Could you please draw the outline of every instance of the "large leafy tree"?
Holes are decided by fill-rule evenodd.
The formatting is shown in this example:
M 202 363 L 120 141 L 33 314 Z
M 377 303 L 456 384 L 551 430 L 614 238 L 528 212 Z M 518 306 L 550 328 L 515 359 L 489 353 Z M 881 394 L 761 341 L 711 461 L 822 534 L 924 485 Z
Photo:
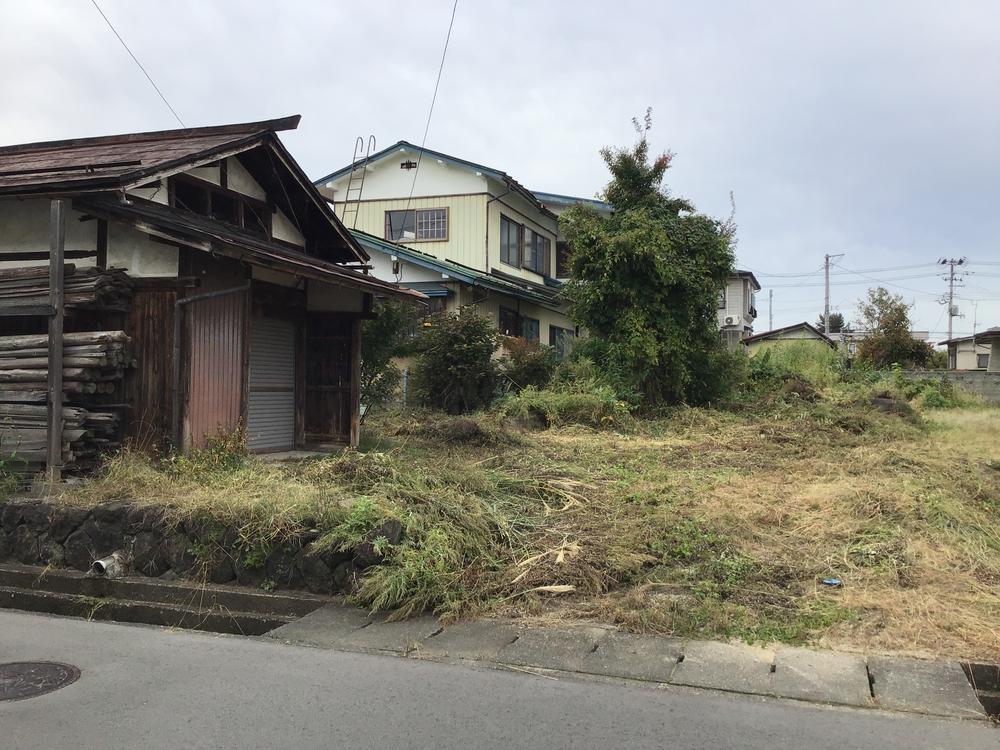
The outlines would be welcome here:
M 910 332 L 909 308 L 900 295 L 894 295 L 881 286 L 868 291 L 866 298 L 861 300 L 858 307 L 858 325 L 870 334 L 859 343 L 858 359 L 869 363 L 876 367 L 885 367 L 896 364 L 906 367 L 911 366 L 924 367 L 934 352 L 930 345 L 913 337 Z
M 614 209 L 606 216 L 587 206 L 572 207 L 559 218 L 572 249 L 571 276 L 565 290 L 576 322 L 587 329 L 592 339 L 580 349 L 594 358 L 623 393 L 634 394 L 645 406 L 678 402 L 701 403 L 716 397 L 724 386 L 728 360 L 717 326 L 717 299 L 733 269 L 733 225 L 696 213 L 689 202 L 671 196 L 662 184 L 673 154 L 663 153 L 650 158 L 648 138 L 651 120 L 649 111 L 643 124 L 633 119 L 639 139 L 631 148 L 603 148 L 601 154 L 612 176 L 602 196 Z

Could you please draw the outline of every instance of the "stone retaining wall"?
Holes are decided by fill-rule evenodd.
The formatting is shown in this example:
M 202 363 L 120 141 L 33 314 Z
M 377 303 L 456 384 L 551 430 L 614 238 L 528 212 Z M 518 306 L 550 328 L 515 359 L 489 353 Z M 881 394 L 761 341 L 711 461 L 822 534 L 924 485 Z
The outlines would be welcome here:
M 924 370 L 904 370 L 902 374 L 911 379 L 934 378 L 945 377 L 969 391 L 980 395 L 988 401 L 995 403 L 1000 403 L 1000 373 L 971 370 L 928 371 Z
M 208 518 L 177 523 L 167 521 L 163 509 L 126 503 L 107 503 L 88 509 L 58 505 L 36 500 L 15 500 L 0 504 L 0 561 L 13 560 L 26 564 L 90 570 L 94 560 L 119 551 L 123 552 L 129 574 L 165 578 L 181 577 L 221 584 L 230 583 L 269 588 L 304 588 L 320 595 L 351 591 L 360 571 L 380 561 L 372 542 L 383 535 L 392 544 L 399 543 L 403 531 L 397 521 L 388 521 L 369 535 L 370 540 L 346 552 L 320 551 L 315 545 L 319 531 L 309 531 L 281 543 L 248 548 L 236 531 Z

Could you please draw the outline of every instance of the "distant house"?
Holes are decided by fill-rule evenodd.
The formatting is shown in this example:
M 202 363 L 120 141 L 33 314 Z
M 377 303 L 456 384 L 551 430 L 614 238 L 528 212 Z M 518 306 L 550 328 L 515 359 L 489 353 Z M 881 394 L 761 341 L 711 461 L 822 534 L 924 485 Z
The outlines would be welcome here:
M 124 269 L 131 297 L 116 307 L 75 306 L 66 292 L 65 332 L 122 331 L 128 338 L 133 368 L 94 378 L 102 388 L 76 388 L 82 409 L 122 413 L 124 437 L 152 445 L 201 446 L 216 433 L 229 434 L 244 426 L 251 450 L 262 452 L 358 444 L 360 324 L 370 311 L 374 295 L 397 295 L 424 300 L 424 296 L 363 273 L 370 256 L 338 219 L 275 134 L 298 126 L 298 115 L 281 120 L 17 145 L 0 148 L 0 266 L 10 269 L 50 264 L 60 231 L 64 233 L 67 276 L 87 267 Z M 0 336 L 46 333 L 50 318 L 61 318 L 62 303 L 43 311 L 6 309 L 0 320 Z M 85 347 L 75 359 L 108 358 L 101 347 Z M 40 293 L 51 299 L 48 280 L 43 273 Z M 67 367 L 65 378 L 80 376 Z M 124 378 L 120 388 L 109 379 Z
M 753 335 L 753 323 L 757 316 L 756 303 L 756 292 L 760 291 L 761 287 L 752 271 L 736 270 L 729 280 L 725 288 L 719 292 L 717 318 L 723 338 L 730 349 L 738 348 L 740 344 Z
M 556 247 L 558 232 L 557 216 L 505 171 L 400 141 L 355 165 L 348 165 L 314 182 L 352 229 L 356 240 L 371 256 L 374 276 L 384 281 L 418 289 L 431 298 L 431 310 L 452 310 L 471 305 L 494 321 L 501 333 L 564 348 L 578 333 L 559 294 L 563 284 L 557 277 Z
M 821 348 L 837 349 L 837 342 L 807 322 L 803 322 L 746 337 L 743 341 L 749 355 L 753 356 L 773 348 L 793 344 L 805 343 Z
M 988 370 L 992 347 L 991 338 L 984 338 L 983 334 L 976 336 L 959 337 L 939 342 L 939 345 L 947 346 L 948 354 L 948 370 Z
M 865 330 L 845 330 L 840 332 L 830 334 L 837 342 L 843 356 L 849 361 L 853 361 L 857 355 L 860 343 L 870 336 L 872 332 Z M 915 339 L 919 341 L 929 341 L 930 335 L 928 331 L 915 331 L 911 330 L 910 335 Z

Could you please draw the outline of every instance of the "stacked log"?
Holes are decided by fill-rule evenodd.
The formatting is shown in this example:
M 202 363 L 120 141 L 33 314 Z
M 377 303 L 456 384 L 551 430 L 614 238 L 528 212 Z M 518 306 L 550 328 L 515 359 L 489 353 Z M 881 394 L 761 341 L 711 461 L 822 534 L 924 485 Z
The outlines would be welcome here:
M 126 309 L 132 296 L 132 283 L 126 272 L 120 269 L 105 269 L 93 267 L 78 268 L 73 264 L 64 264 L 64 281 L 65 307 L 70 311 L 77 309 Z M 49 305 L 48 266 L 0 270 L 0 308 Z
M 80 404 L 80 400 L 92 394 L 112 394 L 120 390 L 126 367 L 132 364 L 128 348 L 129 340 L 123 331 L 64 333 L 63 402 L 63 464 L 72 471 L 84 471 L 94 467 L 101 452 L 119 448 L 120 414 L 116 409 Z M 33 471 L 41 468 L 46 457 L 48 358 L 48 335 L 43 335 L 0 336 L 0 454 L 9 468 L 18 471 Z

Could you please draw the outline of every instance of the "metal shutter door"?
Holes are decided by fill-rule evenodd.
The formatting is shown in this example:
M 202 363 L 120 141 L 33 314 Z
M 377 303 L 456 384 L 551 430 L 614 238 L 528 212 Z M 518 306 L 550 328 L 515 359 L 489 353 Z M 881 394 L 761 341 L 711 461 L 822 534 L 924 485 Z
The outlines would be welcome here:
M 295 409 L 294 371 L 295 349 L 295 323 L 288 321 L 266 318 L 255 318 L 251 321 L 250 362 L 247 436 L 249 449 L 258 452 L 289 450 L 294 449 Z

